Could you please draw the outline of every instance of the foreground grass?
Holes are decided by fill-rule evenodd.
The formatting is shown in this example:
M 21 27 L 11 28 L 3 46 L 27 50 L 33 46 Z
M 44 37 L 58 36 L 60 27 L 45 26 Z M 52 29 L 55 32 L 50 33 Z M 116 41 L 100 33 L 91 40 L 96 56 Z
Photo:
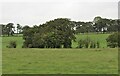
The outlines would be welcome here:
M 11 73 L 18 74 L 77 74 L 75 73 L 80 74 L 117 74 L 118 72 L 118 50 L 116 49 L 111 49 L 107 48 L 101 49 L 8 49 L 4 48 L 3 51 L 3 74 L 13 74 Z

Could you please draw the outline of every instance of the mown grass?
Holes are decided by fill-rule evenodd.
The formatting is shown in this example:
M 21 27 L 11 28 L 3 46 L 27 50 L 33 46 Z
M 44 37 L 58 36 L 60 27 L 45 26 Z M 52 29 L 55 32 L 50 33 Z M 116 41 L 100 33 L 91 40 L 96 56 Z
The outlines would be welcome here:
M 108 48 L 104 49 L 103 48 L 99 49 L 17 49 L 10 49 L 4 48 L 3 51 L 3 74 L 117 74 L 118 72 L 118 49 L 116 48 L 112 49 Z

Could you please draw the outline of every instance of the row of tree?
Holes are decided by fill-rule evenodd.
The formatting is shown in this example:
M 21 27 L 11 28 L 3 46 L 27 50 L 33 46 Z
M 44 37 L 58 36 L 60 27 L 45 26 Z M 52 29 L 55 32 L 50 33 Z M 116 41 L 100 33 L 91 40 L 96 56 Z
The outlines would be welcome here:
M 9 35 L 13 36 L 14 35 L 16 30 L 15 31 L 15 27 L 13 23 L 9 23 L 5 25 L 4 24 L 0 24 L 1 27 L 2 25 L 2 35 L 5 36 L 3 35 L 11 36 Z M 19 24 L 18 23 L 16 29 L 17 27 L 17 34 L 18 34 L 22 33 L 22 29 L 23 29 L 21 25 Z
M 102 18 L 98 16 L 97 18 L 96 16 L 92 22 L 85 22 L 77 21 L 79 22 L 75 21 L 71 21 L 69 20 L 72 24 L 72 26 L 76 34 L 79 33 L 87 33 L 92 32 L 103 33 L 118 32 L 116 31 L 120 30 L 120 19 L 113 19 L 115 20 L 111 19 Z M 0 24 L 2 27 L 2 35 L 8 35 L 8 36 L 12 35 L 12 37 L 15 32 L 16 31 L 18 32 L 16 33 L 22 33 L 22 32 L 24 28 L 25 27 L 27 26 L 22 27 L 20 24 L 17 24 L 17 31 L 16 29 L 15 31 L 15 27 L 13 23 L 9 23 L 5 25 L 4 24 Z M 55 24 L 59 25 L 57 24 L 61 25 L 63 24 L 59 22 Z M 33 26 L 37 28 L 38 26 L 34 25 L 36 26 Z M 47 23 L 46 21 L 45 25 Z M 41 25 L 40 23 L 39 27 L 40 25 Z M 44 25 L 43 23 L 42 25 Z
M 116 20 L 110 19 L 102 18 L 98 16 L 99 17 L 95 17 L 93 21 L 94 22 L 75 22 L 76 28 L 76 33 L 82 33 L 95 32 L 99 33 L 99 32 L 103 33 L 108 32 L 106 33 L 114 32 L 118 32 L 116 31 L 120 30 L 120 19 L 114 19 Z
M 22 33 L 23 35 L 24 42 L 23 45 L 24 48 L 71 48 L 72 42 L 73 41 L 75 41 L 75 34 L 80 33 L 84 33 L 95 32 L 99 33 L 112 32 L 116 32 L 120 30 L 120 20 L 118 19 L 115 20 L 98 17 L 95 17 L 93 21 L 94 22 L 79 22 L 69 20 L 71 19 L 65 18 L 58 18 L 47 22 L 43 24 L 38 25 L 40 26 L 34 25 L 33 27 L 25 26 L 23 27 L 19 25 L 21 24 L 17 24 L 17 33 Z M 2 34 L 4 35 L 8 35 L 8 36 L 12 35 L 13 36 L 15 29 L 13 28 L 15 28 L 13 23 L 9 23 L 6 25 L 1 24 L 2 26 Z M 79 43 L 83 42 L 83 44 L 78 46 L 79 48 L 83 47 L 81 46 L 88 48 L 89 44 L 91 48 L 92 48 L 96 46 L 97 43 L 97 47 L 98 47 L 98 43 L 92 42 L 94 41 L 87 42 L 89 41 L 84 40 Z M 108 44 L 109 43 L 109 39 L 107 39 Z M 116 45 L 115 46 L 116 48 Z
M 23 47 L 34 48 L 71 48 L 72 42 L 73 41 L 75 41 L 75 36 L 77 29 L 77 27 L 75 31 L 75 23 L 74 21 L 70 21 L 70 19 L 64 18 L 60 18 L 52 20 L 48 22 L 47 22 L 44 24 L 37 26 L 32 27 L 26 26 L 23 28 L 23 38 L 25 41 Z M 99 48 L 99 42 L 92 41 L 88 39 L 87 39 L 79 41 L 79 45 L 78 48 L 97 48 L 95 47 Z M 118 39 L 117 35 L 119 35 L 115 33 L 115 35 L 117 39 L 116 39 L 117 41 L 116 41 L 115 41 L 116 45 L 112 44 L 114 43 L 109 41 L 113 40 L 114 42 L 114 38 L 107 38 L 108 46 L 109 47 L 118 47 L 118 44 L 117 44 Z M 100 29 L 97 28 L 94 28 L 98 30 L 97 32 L 101 32 L 105 33 L 105 28 L 107 28 L 106 30 L 108 29 L 104 24 L 104 27 L 100 27 Z M 97 27 L 98 24 L 99 26 L 101 25 L 96 23 L 99 23 L 99 18 L 96 18 L 95 20 L 96 24 L 95 22 L 96 27 Z M 90 31 L 89 27 L 85 28 L 87 29 L 86 33 L 89 33 Z M 116 28 L 114 31 L 110 31 L 112 32 L 116 32 L 120 29 Z M 119 22 L 117 24 L 118 28 L 119 26 Z M 100 22 L 101 24 L 104 22 Z M 90 24 L 90 22 L 87 23 Z M 106 23 L 107 26 L 108 24 Z M 118 21 L 120 20 L 116 20 Z M 102 30 L 103 28 L 103 32 Z M 101 31 L 100 30 L 101 28 Z
M 84 38 L 86 39 L 80 39 L 78 42 L 78 46 L 75 48 L 100 48 L 100 42 L 99 41 L 95 41 L 93 40 L 88 37 Z M 113 48 L 118 47 L 120 47 L 120 32 L 115 32 L 117 33 L 114 33 L 108 36 L 107 40 L 106 38 L 107 43 L 107 47 Z M 16 48 L 17 46 L 17 45 L 16 41 L 10 41 L 8 45 L 5 47 L 10 48 Z M 48 43 L 45 45 L 47 46 L 50 46 L 48 47 L 45 48 L 56 48 L 61 48 L 59 44 L 59 46 L 60 47 L 56 46 L 58 47 L 55 47 L 55 45 L 48 41 L 43 41 Z M 31 44 L 27 44 L 29 45 L 25 47 L 29 48 L 33 48 L 34 47 L 32 43 Z M 46 47 L 45 46 L 44 44 L 42 47 L 35 47 L 38 48 L 44 48 Z M 40 44 L 42 43 L 37 42 Z M 69 48 L 69 47 L 65 47 L 68 48 Z M 48 40 L 50 40 L 49 38 Z M 37 46 L 39 46 L 38 44 Z M 55 40 L 55 42 L 56 42 L 56 41 Z M 25 45 L 26 45 L 26 44 L 25 43 Z M 61 43 L 61 45 L 62 45 L 62 44 Z M 71 48 L 72 47 L 70 47 L 70 48 Z

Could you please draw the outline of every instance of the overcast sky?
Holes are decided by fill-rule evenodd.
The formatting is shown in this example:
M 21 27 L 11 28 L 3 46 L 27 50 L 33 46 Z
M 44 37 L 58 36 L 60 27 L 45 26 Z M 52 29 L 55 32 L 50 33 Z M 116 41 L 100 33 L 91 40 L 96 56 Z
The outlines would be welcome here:
M 22 25 L 31 25 L 31 26 L 36 24 L 38 25 L 46 22 L 47 21 L 52 20 L 58 18 L 70 18 L 71 20 L 80 21 L 92 21 L 96 16 L 100 16 L 104 18 L 118 19 L 118 0 L 96 0 L 90 1 L 92 2 L 85 0 L 86 1 L 80 0 L 49 0 L 29 1 L 31 0 L 27 1 L 22 0 L 17 2 L 13 0 L 13 1 L 9 2 L 11 1 L 4 0 L 6 1 L 2 1 L 0 4 L 1 9 L 0 10 L 0 23 L 6 23 L 11 22 L 16 24 L 18 23 Z

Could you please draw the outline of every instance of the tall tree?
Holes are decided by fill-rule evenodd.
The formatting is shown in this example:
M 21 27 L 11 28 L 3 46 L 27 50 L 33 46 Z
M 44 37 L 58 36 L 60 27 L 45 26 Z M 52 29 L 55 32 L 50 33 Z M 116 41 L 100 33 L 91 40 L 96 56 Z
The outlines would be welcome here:
M 97 33 L 98 32 L 103 32 L 103 33 L 107 32 L 108 27 L 110 24 L 110 20 L 105 18 L 102 18 L 98 16 L 99 17 L 95 17 L 93 23 L 94 21 L 94 27 Z
M 17 24 L 17 34 L 21 33 L 22 29 L 22 26 L 19 24 Z
M 73 21 L 72 23 L 69 19 L 65 18 L 57 18 L 59 19 L 52 20 L 48 22 L 46 22 L 46 23 L 39 26 L 35 26 L 27 29 L 26 31 L 24 30 L 23 29 L 23 34 L 25 41 L 24 43 L 26 48 L 27 47 L 30 45 L 31 46 L 32 44 L 32 47 L 43 48 L 59 48 L 63 46 L 65 48 L 71 48 L 72 40 L 75 40 L 74 31 L 74 26 Z
M 6 25 L 8 37 L 10 35 L 14 36 L 13 35 L 14 31 L 13 30 L 14 26 L 13 25 L 15 24 L 11 23 L 9 23 Z
M 7 30 L 6 25 L 2 24 L 0 24 L 0 25 L 2 29 L 2 34 L 3 36 L 7 34 Z

